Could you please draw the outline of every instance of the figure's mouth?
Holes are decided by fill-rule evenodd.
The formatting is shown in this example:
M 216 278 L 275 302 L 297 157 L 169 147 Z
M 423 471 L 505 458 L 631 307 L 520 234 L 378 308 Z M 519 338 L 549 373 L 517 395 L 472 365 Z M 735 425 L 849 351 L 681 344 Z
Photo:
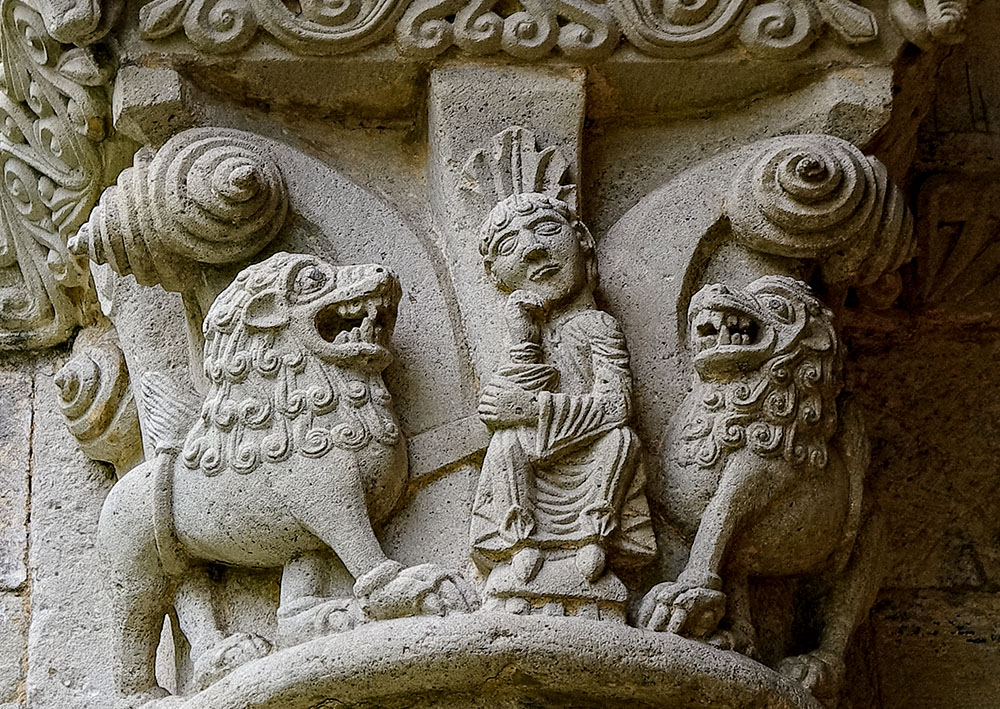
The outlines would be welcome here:
M 704 308 L 697 314 L 692 322 L 694 339 L 698 353 L 704 352 L 720 347 L 744 347 L 759 344 L 761 327 L 755 318 L 744 312 L 733 308 Z
M 558 264 L 546 264 L 532 270 L 529 275 L 529 279 L 534 282 L 540 282 L 549 278 L 557 273 L 561 270 L 561 266 Z

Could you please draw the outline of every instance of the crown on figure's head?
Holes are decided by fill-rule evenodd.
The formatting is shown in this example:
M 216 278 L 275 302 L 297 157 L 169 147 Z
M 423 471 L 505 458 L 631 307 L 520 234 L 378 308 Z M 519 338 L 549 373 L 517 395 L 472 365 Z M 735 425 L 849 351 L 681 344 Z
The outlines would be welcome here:
M 539 150 L 535 134 L 530 130 L 520 127 L 511 127 L 494 136 L 488 148 L 479 150 L 472 154 L 464 166 L 463 175 L 467 182 L 462 187 L 483 197 L 486 213 L 480 233 L 480 252 L 487 258 L 492 239 L 514 216 L 527 214 L 540 209 L 548 209 L 558 214 L 575 228 L 581 228 L 576 212 L 577 204 L 576 185 L 570 180 L 571 165 L 556 145 Z
M 577 197 L 576 186 L 572 181 L 570 163 L 556 145 L 539 150 L 534 132 L 521 127 L 511 127 L 492 137 L 488 148 L 478 150 L 469 157 L 463 168 L 464 188 L 483 197 L 489 211 L 494 206 L 515 195 L 539 193 L 566 203 L 573 212 L 577 210 Z

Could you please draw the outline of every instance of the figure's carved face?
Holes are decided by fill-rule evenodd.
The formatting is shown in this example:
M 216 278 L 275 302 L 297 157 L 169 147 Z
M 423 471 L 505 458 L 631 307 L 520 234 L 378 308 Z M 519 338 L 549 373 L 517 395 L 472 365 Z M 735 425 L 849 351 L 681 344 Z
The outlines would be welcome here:
M 274 286 L 255 295 L 246 306 L 245 321 L 249 329 L 274 330 L 287 327 L 293 337 L 299 338 L 308 350 L 328 361 L 359 363 L 366 361 L 377 367 L 384 367 L 391 358 L 388 348 L 395 322 L 401 290 L 397 279 L 387 267 L 372 264 L 366 265 L 335 267 L 315 257 L 304 255 L 283 255 L 287 257 Z
M 693 296 L 688 309 L 688 336 L 696 370 L 702 379 L 726 379 L 757 368 L 770 357 L 801 344 L 821 352 L 834 346 L 830 313 L 811 292 L 806 284 L 788 277 L 768 276 L 755 281 L 742 290 L 733 289 L 721 284 L 706 285 Z
M 586 257 L 575 229 L 565 218 L 554 210 L 542 208 L 523 215 L 514 216 L 505 227 L 498 230 L 491 242 L 488 257 L 492 259 L 490 270 L 498 286 L 505 291 L 526 290 L 537 294 L 545 304 L 558 303 L 569 298 L 583 287 L 586 281 Z

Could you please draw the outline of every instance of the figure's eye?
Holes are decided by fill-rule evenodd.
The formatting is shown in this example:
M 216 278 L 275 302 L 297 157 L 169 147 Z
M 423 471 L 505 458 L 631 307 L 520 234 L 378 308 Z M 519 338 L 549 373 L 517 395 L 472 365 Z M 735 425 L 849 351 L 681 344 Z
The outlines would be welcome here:
M 536 234 L 540 234 L 548 236 L 554 235 L 560 232 L 563 226 L 559 222 L 551 220 L 545 220 L 534 225 L 533 230 Z
M 788 321 L 790 316 L 787 304 L 781 298 L 770 298 L 767 302 L 767 306 L 774 316 L 781 320 Z
M 513 253 L 516 245 L 516 240 L 513 234 L 508 234 L 503 236 L 497 241 L 495 249 L 497 254 L 505 256 Z
M 304 267 L 296 276 L 294 283 L 294 288 L 296 292 L 303 295 L 315 292 L 323 288 L 326 284 L 328 279 L 326 273 L 315 267 Z

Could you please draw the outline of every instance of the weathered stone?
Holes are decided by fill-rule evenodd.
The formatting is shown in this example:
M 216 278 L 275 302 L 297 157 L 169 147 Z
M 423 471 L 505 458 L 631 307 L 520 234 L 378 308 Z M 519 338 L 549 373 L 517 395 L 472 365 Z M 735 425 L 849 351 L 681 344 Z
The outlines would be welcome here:
M 996 354 L 998 22 L 997 0 L 714 0 L 698 3 L 645 0 L 144 0 L 0 0 L 0 348 L 11 350 L 0 370 L 0 709 L 295 707 L 648 707 L 881 709 L 994 705 L 996 585 L 1000 574 Z M 71 352 L 22 353 L 77 333 Z
M 3 367 L 0 371 L 0 390 L 2 397 L 0 408 L 0 521 L 0 591 L 16 590 L 26 582 L 28 496 L 31 443 L 33 432 L 32 416 L 34 385 L 33 374 L 15 364 Z
M 24 672 L 26 664 L 26 654 L 29 619 L 26 594 L 0 592 L 0 700 L 11 700 L 24 699 Z M 0 707 L 8 706 L 0 703 Z M 21 706 L 17 704 L 10 706 Z
M 100 508 L 114 477 L 110 469 L 87 458 L 77 447 L 76 439 L 67 431 L 60 412 L 54 372 L 63 362 L 44 359 L 38 366 L 34 400 L 35 422 L 32 440 L 32 484 L 29 568 L 31 589 L 31 624 L 28 636 L 27 704 L 31 707 L 78 707 L 82 709 L 106 709 L 108 700 L 112 665 L 103 581 L 95 541 Z

